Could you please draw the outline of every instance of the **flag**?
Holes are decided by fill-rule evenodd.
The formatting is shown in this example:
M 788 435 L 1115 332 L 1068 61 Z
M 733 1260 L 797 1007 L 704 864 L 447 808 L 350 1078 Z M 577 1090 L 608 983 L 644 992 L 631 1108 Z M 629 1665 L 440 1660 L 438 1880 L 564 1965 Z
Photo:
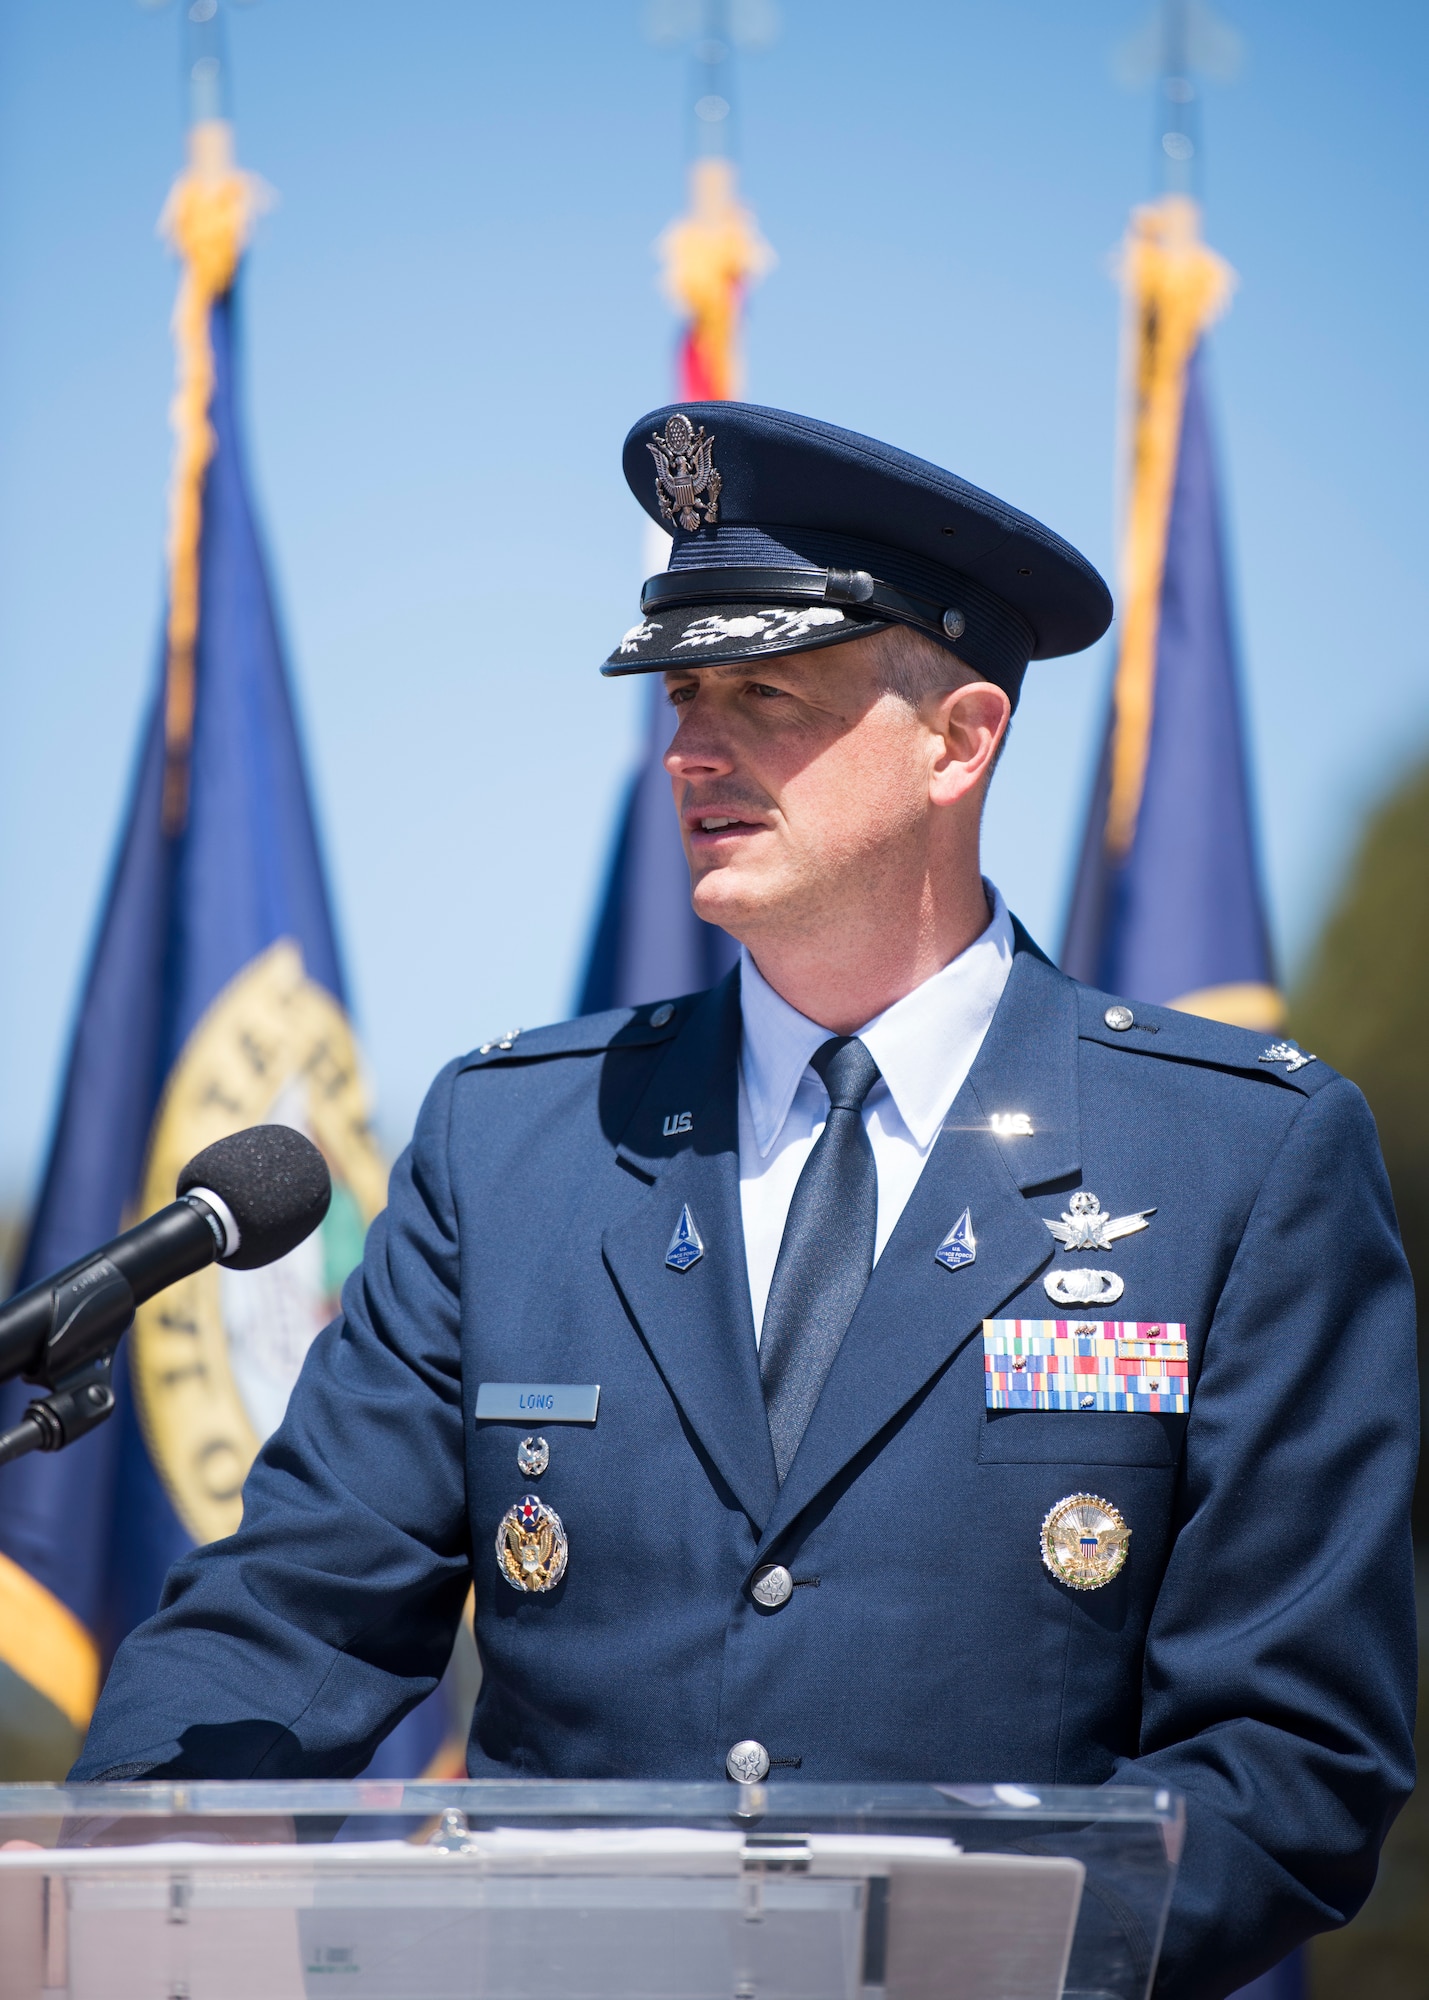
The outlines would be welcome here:
M 338 1287 L 360 1256 L 364 1229 L 385 1199 L 386 1174 L 371 1132 L 303 759 L 245 470 L 235 386 L 236 277 L 261 187 L 234 167 L 231 128 L 217 119 L 197 125 L 164 219 L 182 265 L 174 322 L 177 356 L 167 612 L 159 677 L 71 1041 L 54 1136 L 18 1282 L 25 1287 L 171 1200 L 179 1167 L 198 1149 L 231 1131 L 260 1121 L 294 1124 L 320 1145 L 333 1176 L 333 1203 L 321 1230 L 279 1264 L 249 1274 L 208 1269 L 142 1306 L 120 1353 L 114 1418 L 65 1452 L 21 1459 L 0 1472 L 0 1769 L 7 1775 L 60 1776 L 88 1722 L 106 1661 L 123 1635 L 155 1609 L 168 1565 L 181 1554 L 238 1526 L 243 1479 L 261 1442 L 278 1423 L 309 1342 L 336 1310 Z M 413 1713 L 377 1755 L 384 1775 L 419 1776 L 446 1734 L 446 1706 L 436 1699 Z M 33 1392 L 17 1382 L 3 1392 L 0 1423 L 15 1423 Z
M 656 676 L 647 695 L 646 740 L 643 758 L 627 792 L 580 990 L 579 1012 L 637 1004 L 712 985 L 732 967 L 738 948 L 728 934 L 698 918 L 691 907 L 689 877 L 663 759 L 675 730 L 675 718 Z M 766 272 L 775 260 L 750 211 L 737 200 L 733 164 L 718 156 L 701 158 L 691 169 L 689 213 L 668 228 L 658 242 L 667 294 L 685 316 L 677 357 L 678 395 L 689 400 L 729 400 L 741 389 L 740 324 L 747 287 Z M 668 537 L 647 531 L 647 568 L 668 557 Z
M 691 907 L 689 874 L 663 759 L 674 732 L 676 714 L 664 696 L 661 678 L 653 675 L 647 710 L 647 736 L 644 757 L 629 786 L 579 998 L 578 1012 L 588 1013 L 703 989 L 720 980 L 735 962 L 738 947 L 725 931 L 698 918 Z
M 1136 211 L 1124 265 L 1129 309 L 1130 454 L 1118 652 L 1111 699 L 1062 949 L 1063 969 L 1105 990 L 1268 1031 L 1281 1025 L 1285 1009 L 1275 981 L 1259 873 L 1216 460 L 1207 396 L 1204 331 L 1227 303 L 1233 281 L 1229 268 L 1200 241 L 1195 204 L 1174 194 Z
M 695 161 L 690 172 L 690 210 L 665 230 L 656 247 L 664 262 L 664 285 L 668 297 L 687 318 L 679 340 L 677 371 L 679 399 L 694 401 L 737 399 L 742 389 L 742 361 L 739 340 L 743 302 L 749 287 L 773 267 L 774 254 L 761 235 L 752 212 L 738 200 L 734 166 L 726 157 L 708 156 Z

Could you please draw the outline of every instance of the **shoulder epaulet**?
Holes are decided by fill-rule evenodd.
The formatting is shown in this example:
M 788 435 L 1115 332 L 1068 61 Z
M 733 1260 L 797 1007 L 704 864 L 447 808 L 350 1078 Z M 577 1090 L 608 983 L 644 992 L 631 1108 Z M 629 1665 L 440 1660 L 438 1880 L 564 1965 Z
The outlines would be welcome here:
M 1079 1035 L 1086 1039 L 1135 1054 L 1238 1071 L 1312 1094 L 1340 1075 L 1332 1066 L 1275 1033 L 1242 1028 L 1170 1008 L 1124 1000 L 1083 986 L 1079 990 Z
M 654 1046 L 672 1040 L 690 1006 L 689 998 L 633 1008 L 614 1009 L 532 1029 L 514 1028 L 481 1044 L 460 1062 L 461 1071 L 561 1057 L 599 1054 L 608 1050 Z

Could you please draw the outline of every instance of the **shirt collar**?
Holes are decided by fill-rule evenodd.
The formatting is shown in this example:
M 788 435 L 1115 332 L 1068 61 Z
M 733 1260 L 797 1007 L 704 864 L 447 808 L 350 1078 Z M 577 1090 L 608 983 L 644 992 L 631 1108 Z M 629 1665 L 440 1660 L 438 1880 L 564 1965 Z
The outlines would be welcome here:
M 1012 921 L 999 890 L 984 882 L 993 913 L 986 930 L 955 959 L 858 1031 L 878 1065 L 901 1119 L 922 1151 L 930 1146 L 981 1045 L 1010 972 L 1014 947 Z M 812 1054 L 829 1038 L 829 1031 L 797 1011 L 767 983 L 747 951 L 741 947 L 742 1072 L 755 1138 L 762 1158 L 767 1156 L 780 1134 Z

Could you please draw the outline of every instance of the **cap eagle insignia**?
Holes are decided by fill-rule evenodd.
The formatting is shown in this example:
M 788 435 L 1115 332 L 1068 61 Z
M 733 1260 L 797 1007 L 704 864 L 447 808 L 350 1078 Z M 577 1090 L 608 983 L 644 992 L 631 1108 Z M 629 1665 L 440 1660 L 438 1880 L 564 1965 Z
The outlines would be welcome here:
M 656 462 L 657 496 L 662 518 L 692 533 L 703 525 L 716 525 L 722 477 L 712 464 L 713 434 L 707 434 L 702 424 L 697 430 L 686 416 L 677 412 L 668 417 L 663 434 L 657 431 L 646 445 Z
M 1042 1218 L 1046 1227 L 1063 1248 L 1072 1251 L 1110 1250 L 1114 1241 L 1147 1228 L 1147 1218 L 1157 1211 L 1153 1208 L 1115 1218 L 1102 1211 L 1098 1197 L 1089 1191 L 1083 1190 L 1072 1195 L 1068 1211 L 1064 1211 L 1060 1220 Z

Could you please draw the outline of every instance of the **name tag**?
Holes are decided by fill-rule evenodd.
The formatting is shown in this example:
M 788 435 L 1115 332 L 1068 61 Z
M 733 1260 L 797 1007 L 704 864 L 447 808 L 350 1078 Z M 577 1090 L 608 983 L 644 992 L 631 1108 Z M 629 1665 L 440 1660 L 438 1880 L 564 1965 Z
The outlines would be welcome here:
M 596 1421 L 601 1385 L 580 1385 L 482 1382 L 478 1388 L 475 1415 L 476 1421 L 504 1421 L 537 1424 L 573 1423 L 592 1424 Z
M 1185 1323 L 1009 1319 L 983 1321 L 986 1406 L 997 1411 L 1011 1409 L 1186 1412 L 1189 1404 L 1188 1355 Z

